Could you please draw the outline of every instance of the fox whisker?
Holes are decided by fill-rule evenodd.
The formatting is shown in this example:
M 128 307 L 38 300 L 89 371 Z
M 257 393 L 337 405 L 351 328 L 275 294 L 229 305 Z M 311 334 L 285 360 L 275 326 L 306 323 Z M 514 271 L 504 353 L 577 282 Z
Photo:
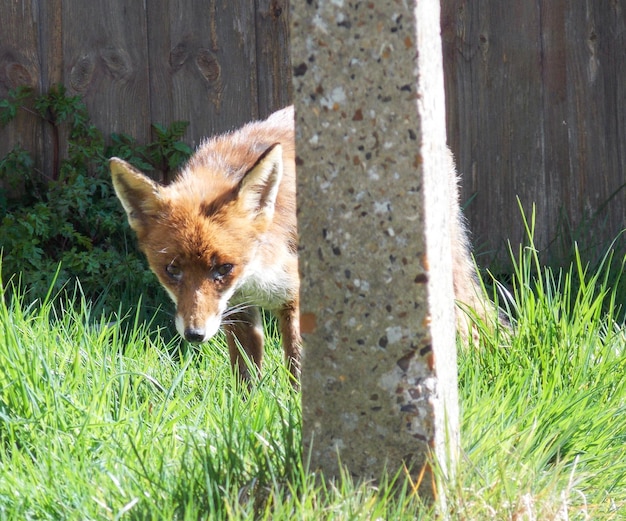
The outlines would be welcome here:
M 253 303 L 241 303 L 236 305 L 229 308 L 223 313 L 222 318 L 225 319 L 231 316 L 239 313 L 244 312 L 249 309 L 256 307 Z

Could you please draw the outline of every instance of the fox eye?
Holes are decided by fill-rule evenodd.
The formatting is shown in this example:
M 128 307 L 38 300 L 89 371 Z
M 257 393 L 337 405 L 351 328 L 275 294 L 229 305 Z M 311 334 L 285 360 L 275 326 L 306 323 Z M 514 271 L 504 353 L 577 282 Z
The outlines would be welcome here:
M 230 274 L 234 265 L 227 263 L 214 267 L 212 274 L 215 280 L 221 280 L 229 274 Z
M 183 272 L 181 268 L 177 265 L 172 263 L 166 266 L 165 270 L 169 277 L 175 281 L 179 282 L 182 278 Z

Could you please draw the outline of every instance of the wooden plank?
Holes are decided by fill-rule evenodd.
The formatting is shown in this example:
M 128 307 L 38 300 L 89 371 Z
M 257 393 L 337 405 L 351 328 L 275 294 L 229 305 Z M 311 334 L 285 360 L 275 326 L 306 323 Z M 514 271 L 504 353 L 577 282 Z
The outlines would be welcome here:
M 79 0 L 68 0 L 63 3 L 62 23 L 63 27 L 63 49 L 64 63 L 63 80 L 70 93 L 80 94 L 87 105 L 94 124 L 106 134 L 113 132 L 126 132 L 144 143 L 150 138 L 150 127 L 146 16 L 143 2 L 123 2 L 119 0 L 104 0 L 97 2 L 86 2 Z
M 516 199 L 518 195 L 527 210 L 534 201 L 538 206 L 538 211 L 543 218 L 537 232 L 538 238 L 545 238 L 548 206 L 543 190 L 545 183 L 542 144 L 540 15 L 534 4 L 526 2 L 512 4 L 500 2 L 466 2 L 459 0 L 443 1 L 442 27 L 448 112 L 448 141 L 454 153 L 462 177 L 462 200 L 472 200 L 466 210 L 474 238 L 473 242 L 481 264 L 495 258 L 507 260 L 506 240 L 519 241 L 524 237 Z
M 543 176 L 542 183 L 536 187 L 535 199 L 543 201 L 542 212 L 538 216 L 546 233 L 537 244 L 544 249 L 558 234 L 559 223 L 564 215 L 570 213 L 571 208 L 566 200 L 568 179 L 573 177 L 567 164 L 568 148 L 568 128 L 566 124 L 568 99 L 567 69 L 569 68 L 567 48 L 569 44 L 566 37 L 563 13 L 567 12 L 567 0 L 554 0 L 549 4 L 542 2 L 538 4 L 540 8 L 540 22 L 539 33 L 540 53 L 538 65 L 541 76 L 541 105 L 537 108 L 541 117 L 540 122 L 541 149 Z M 529 203 L 533 202 L 530 198 L 533 194 L 528 194 Z
M 256 0 L 256 35 L 258 94 L 259 117 L 264 118 L 276 110 L 292 103 L 292 86 L 289 32 L 289 0 Z
M 38 2 L 39 13 L 38 18 L 39 33 L 40 37 L 41 69 L 40 91 L 45 94 L 55 85 L 63 84 L 63 66 L 64 62 L 63 47 L 62 0 L 49 0 Z M 57 142 L 52 126 L 44 123 L 43 127 L 42 146 L 40 151 L 46 175 L 54 177 L 55 161 L 59 161 L 66 156 L 67 149 L 66 143 Z
M 592 2 L 576 3 L 554 0 L 535 3 L 471 2 L 460 0 L 443 0 L 441 21 L 444 47 L 444 68 L 446 77 L 448 138 L 464 177 L 463 195 L 466 200 L 473 199 L 467 210 L 478 251 L 507 263 L 506 239 L 515 243 L 525 238 L 515 196 L 520 198 L 528 214 L 533 202 L 537 208 L 536 244 L 558 258 L 569 248 L 574 237 L 588 244 L 604 247 L 623 228 L 626 221 L 624 188 L 626 164 L 626 120 L 625 87 L 620 70 L 626 61 L 626 16 L 623 2 Z
M 39 32 L 41 36 L 40 44 L 42 60 L 41 83 L 42 91 L 47 92 L 54 84 L 59 84 L 63 82 L 63 62 L 64 58 L 63 51 L 63 10 L 62 8 L 63 0 L 47 0 L 38 2 L 39 12 Z
M 41 72 L 39 65 L 40 60 L 37 30 L 37 8 L 36 3 L 14 0 L 0 4 L 0 98 L 6 98 L 10 90 L 26 84 L 39 92 Z M 8 152 L 18 145 L 32 153 L 35 158 L 35 170 L 43 172 L 43 162 L 41 154 L 43 125 L 39 118 L 26 111 L 20 111 L 15 119 L 5 128 L 0 128 L 0 157 L 4 157 Z
M 601 212 L 598 218 L 606 218 L 607 228 L 601 235 L 612 240 L 620 230 L 626 227 L 626 85 L 623 79 L 626 60 L 626 6 L 624 1 L 607 3 L 590 3 L 596 17 L 598 30 L 596 54 L 600 57 L 600 69 L 604 76 L 605 88 L 602 98 L 599 98 L 593 84 L 589 86 L 594 94 L 593 98 L 596 102 L 605 104 L 607 117 L 606 125 L 604 126 L 609 156 L 608 168 L 605 174 L 607 179 L 607 192 L 598 200 L 598 205 L 607 205 L 607 213 Z M 621 236 L 619 246 L 621 251 L 626 251 L 626 238 Z M 596 172 L 592 163 L 589 173 L 591 180 Z M 589 33 L 590 44 L 594 42 L 594 33 Z
M 150 22 L 150 55 L 152 103 L 152 120 L 167 124 L 175 120 L 183 120 L 191 122 L 185 140 L 196 146 L 204 136 L 232 129 L 258 116 L 257 97 L 254 3 L 244 0 L 162 0 L 148 5 L 148 14 Z M 160 103 L 164 95 L 166 102 Z
M 603 249 L 626 225 L 626 138 L 626 90 L 623 80 L 623 65 L 626 61 L 626 7 L 623 2 L 586 2 L 572 4 L 568 3 L 561 16 L 564 24 L 545 28 L 552 34 L 561 31 L 565 42 L 564 60 L 567 65 L 563 81 L 566 86 L 566 115 L 562 119 L 551 114 L 546 119 L 552 126 L 562 128 L 567 137 L 567 145 L 559 166 L 563 198 L 571 224 L 575 228 L 582 224 L 582 229 L 573 233 L 588 247 Z M 621 247 L 625 244 L 622 238 Z
M 147 46 L 148 53 L 147 57 L 149 68 L 150 122 L 167 125 L 177 120 L 189 120 L 189 118 L 179 116 L 174 109 L 174 104 L 172 80 L 172 73 L 169 56 L 171 48 L 171 32 L 169 12 L 170 0 L 152 0 L 146 3 L 148 45 Z M 189 132 L 187 132 L 186 138 L 189 138 Z

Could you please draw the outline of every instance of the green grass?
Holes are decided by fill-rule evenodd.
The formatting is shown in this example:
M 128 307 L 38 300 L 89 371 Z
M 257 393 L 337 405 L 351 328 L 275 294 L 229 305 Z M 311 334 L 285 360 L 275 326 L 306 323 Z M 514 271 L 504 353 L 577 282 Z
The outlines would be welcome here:
M 248 392 L 239 391 L 230 373 L 227 351 L 221 339 L 175 356 L 177 342 L 161 332 L 157 324 L 141 321 L 142 311 L 121 320 L 96 316 L 78 296 L 73 302 L 49 296 L 29 306 L 24 295 L 4 296 L 0 305 L 0 519 L 270 519 L 275 520 L 440 519 L 403 487 L 353 483 L 348 477 L 333 484 L 315 478 L 300 461 L 301 421 L 299 395 L 291 389 L 273 323 L 269 322 L 267 356 L 263 378 Z M 624 267 L 608 255 L 593 271 L 585 267 L 576 254 L 573 264 L 558 271 L 541 266 L 532 246 L 518 252 L 510 302 L 513 331 L 483 329 L 481 346 L 459 347 L 459 372 L 462 425 L 462 450 L 456 479 L 444 483 L 447 501 L 443 517 L 456 520 L 549 520 L 626 519 L 626 335 L 615 290 L 621 282 L 614 276 Z

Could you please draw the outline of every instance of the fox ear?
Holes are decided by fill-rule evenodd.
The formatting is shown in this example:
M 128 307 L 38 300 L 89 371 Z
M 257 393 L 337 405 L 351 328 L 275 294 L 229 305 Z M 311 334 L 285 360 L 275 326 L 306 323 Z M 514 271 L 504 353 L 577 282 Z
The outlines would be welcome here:
M 114 189 L 126 212 L 130 226 L 138 233 L 146 226 L 146 220 L 157 213 L 161 207 L 161 198 L 159 185 L 124 160 L 114 157 L 109 162 Z
M 239 205 L 251 216 L 256 217 L 272 218 L 279 187 L 283 173 L 282 147 L 279 143 L 268 148 L 253 167 L 246 173 L 240 183 L 237 199 Z

